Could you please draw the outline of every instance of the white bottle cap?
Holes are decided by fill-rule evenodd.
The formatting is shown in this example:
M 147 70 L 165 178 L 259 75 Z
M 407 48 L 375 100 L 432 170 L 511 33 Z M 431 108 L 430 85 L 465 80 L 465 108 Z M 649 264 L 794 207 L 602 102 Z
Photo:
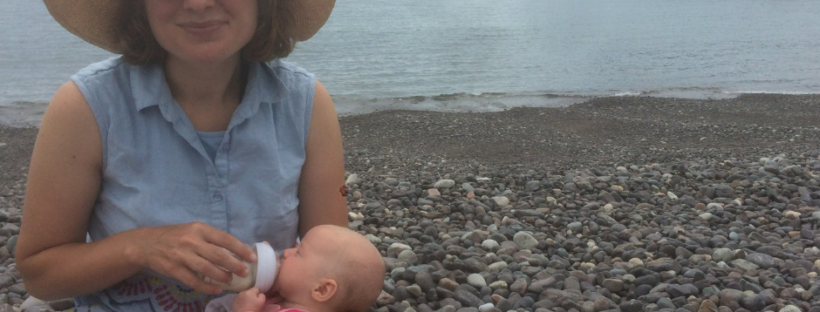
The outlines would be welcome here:
M 257 255 L 257 268 L 255 286 L 260 292 L 264 293 L 271 289 L 275 280 L 277 273 L 278 260 L 274 251 L 270 245 L 261 242 L 255 244 Z

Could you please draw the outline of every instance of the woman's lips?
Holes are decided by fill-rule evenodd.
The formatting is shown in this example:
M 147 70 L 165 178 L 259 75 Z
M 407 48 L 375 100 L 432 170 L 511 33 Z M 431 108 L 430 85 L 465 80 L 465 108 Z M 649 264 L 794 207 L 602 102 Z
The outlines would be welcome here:
M 187 32 L 196 35 L 204 35 L 209 34 L 217 30 L 221 27 L 226 24 L 226 22 L 218 21 L 212 21 L 208 22 L 197 22 L 183 23 L 179 25 Z

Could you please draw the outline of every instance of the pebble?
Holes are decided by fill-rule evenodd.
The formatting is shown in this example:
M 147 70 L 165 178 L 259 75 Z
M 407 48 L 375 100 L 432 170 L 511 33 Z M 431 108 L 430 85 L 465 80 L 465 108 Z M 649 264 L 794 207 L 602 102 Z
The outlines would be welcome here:
M 479 305 L 478 311 L 483 312 L 488 312 L 492 309 L 495 308 L 493 304 L 491 303 L 487 303 L 480 306 Z
M 756 270 L 760 267 L 759 266 L 749 261 L 742 259 L 736 259 L 731 262 L 733 266 L 741 269 L 745 271 L 752 271 Z
M 497 197 L 492 197 L 492 199 L 499 207 L 503 207 L 508 205 L 510 204 L 510 200 L 508 197 L 502 196 L 495 196 Z
M 605 279 L 602 284 L 606 289 L 613 293 L 617 293 L 621 291 L 623 288 L 623 281 L 622 281 L 618 279 Z
M 447 189 L 451 188 L 455 186 L 455 181 L 451 179 L 441 179 L 434 184 L 435 189 Z
M 513 240 L 521 249 L 531 249 L 537 246 L 539 243 L 533 236 L 527 233 L 523 232 L 519 232 L 514 235 Z
M 504 290 L 508 289 L 508 286 L 506 281 L 500 280 L 498 281 L 493 282 L 488 286 L 493 290 L 505 289 Z
M 759 253 L 751 253 L 746 255 L 745 260 L 754 264 L 763 269 L 767 269 L 774 266 L 774 258 L 767 254 Z
M 398 255 L 398 259 L 407 263 L 411 265 L 415 265 L 418 260 L 418 256 L 411 250 L 404 250 Z
M 577 233 L 581 231 L 582 227 L 582 223 L 577 221 L 568 224 L 567 227 L 572 233 Z
M 726 248 L 718 248 L 713 250 L 712 254 L 712 258 L 714 261 L 721 262 L 721 261 L 728 262 L 734 259 L 735 252 L 730 249 Z
M 485 279 L 481 275 L 477 274 L 470 274 L 467 278 L 467 283 L 472 286 L 480 289 L 482 287 L 487 286 Z
M 359 180 L 358 175 L 354 173 L 355 174 L 350 174 L 347 178 L 345 184 L 349 186 L 350 186 L 359 182 Z
M 793 305 L 788 305 L 779 310 L 779 312 L 801 312 L 801 309 Z
M 643 310 L 644 308 L 644 303 L 641 301 L 633 300 L 629 300 L 631 301 L 627 301 L 620 304 L 619 307 L 622 312 L 639 312 Z
M 698 308 L 697 312 L 718 312 L 719 310 L 715 303 L 711 300 L 703 300 Z
M 486 239 L 488 240 L 484 240 L 481 244 L 481 247 L 489 251 L 494 251 L 498 249 L 500 247 L 497 241 L 490 239 Z

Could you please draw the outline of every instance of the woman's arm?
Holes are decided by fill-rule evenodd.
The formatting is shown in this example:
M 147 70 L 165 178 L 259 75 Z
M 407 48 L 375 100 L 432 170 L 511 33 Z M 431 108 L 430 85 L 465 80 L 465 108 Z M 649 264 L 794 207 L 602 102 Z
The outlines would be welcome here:
M 68 82 L 57 91 L 43 118 L 31 160 L 21 229 L 15 260 L 23 276 L 27 290 L 40 299 L 56 299 L 94 293 L 125 279 L 147 266 L 159 273 L 176 278 L 200 291 L 217 294 L 220 290 L 218 286 L 205 283 L 192 272 L 197 271 L 216 280 L 230 282 L 231 275 L 215 267 L 214 262 L 239 273 L 247 271 L 241 263 L 217 246 L 224 246 L 246 260 L 253 259 L 252 251 L 230 235 L 203 224 L 190 224 L 136 229 L 123 232 L 93 243 L 86 243 L 86 235 L 92 210 L 101 186 L 102 144 L 98 126 L 87 101 L 74 83 Z
M 308 230 L 317 225 L 326 224 L 332 224 L 347 227 L 347 215 L 346 198 L 340 193 L 340 189 L 344 184 L 344 163 L 341 133 L 337 115 L 331 98 L 327 90 L 317 81 L 315 91 L 313 108 L 306 149 L 306 160 L 303 166 L 299 184 L 299 233 L 302 238 Z

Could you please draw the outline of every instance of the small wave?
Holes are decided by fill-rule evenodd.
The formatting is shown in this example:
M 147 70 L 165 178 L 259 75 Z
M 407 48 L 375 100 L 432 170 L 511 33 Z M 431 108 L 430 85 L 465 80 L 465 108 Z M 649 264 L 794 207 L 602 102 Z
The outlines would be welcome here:
M 820 91 L 724 91 L 730 94 L 735 94 L 739 95 L 748 94 L 772 94 L 779 95 L 777 94 L 784 95 L 811 95 L 820 94 Z
M 635 96 L 637 96 L 644 95 L 644 93 L 643 92 L 639 92 L 625 91 L 627 92 L 622 92 L 613 94 L 614 97 Z
M 384 110 L 415 110 L 445 112 L 494 112 L 506 110 L 515 107 L 564 107 L 589 100 L 590 96 L 581 96 L 574 94 L 563 94 L 539 92 L 527 93 L 503 93 L 490 92 L 486 93 L 456 93 L 425 96 L 410 96 L 369 99 L 352 96 L 337 96 L 333 98 L 339 115 L 349 115 L 364 114 Z

